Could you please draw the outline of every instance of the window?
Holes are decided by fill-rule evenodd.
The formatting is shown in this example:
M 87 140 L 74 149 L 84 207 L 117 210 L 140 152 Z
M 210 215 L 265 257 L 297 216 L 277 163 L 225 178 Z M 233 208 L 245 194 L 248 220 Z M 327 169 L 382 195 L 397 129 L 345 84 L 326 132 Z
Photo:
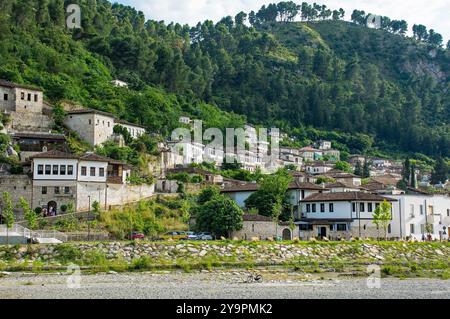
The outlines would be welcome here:
M 38 170 L 37 168 L 38 174 L 39 175 L 43 175 L 44 166 L 42 165 L 38 165 Z
M 376 208 L 380 207 L 380 203 L 376 203 L 375 205 L 375 209 L 378 209 Z
M 4 96 L 4 100 L 7 101 L 8 99 L 8 94 L 5 93 Z
M 450 209 L 447 209 L 447 216 L 450 217 Z
M 414 204 L 411 204 L 410 207 L 410 216 L 413 217 L 415 216 L 415 208 Z
M 58 187 L 54 187 L 54 194 L 58 195 L 59 193 L 60 195 L 60 188 Z
M 392 228 L 390 224 L 388 226 L 388 233 L 391 234 L 392 230 Z
M 311 206 L 312 205 L 308 204 L 307 203 L 306 208 L 307 213 L 309 213 L 311 210 Z
M 51 175 L 51 165 L 45 165 L 45 175 Z
M 67 175 L 73 175 L 73 169 L 74 169 L 73 165 L 68 165 L 67 170 Z
M 315 213 L 316 211 L 316 204 L 312 204 L 312 212 Z
M 21 100 L 25 100 L 25 93 L 23 92 L 21 92 Z
M 356 212 L 356 203 L 352 203 L 352 212 Z
M 313 226 L 309 224 L 300 224 L 299 226 L 299 230 L 302 231 L 311 231 L 313 230 Z
M 414 224 L 410 224 L 410 233 L 413 234 L 415 233 L 415 225 Z
M 60 175 L 66 175 L 66 166 L 65 165 L 61 165 L 60 168 Z
M 38 96 L 36 93 L 34 96 L 34 102 L 38 102 Z
M 110 127 L 110 122 L 107 123 L 108 127 Z
M 64 187 L 64 193 L 66 194 L 70 194 L 70 187 Z
M 368 212 L 373 212 L 373 203 L 368 203 Z
M 335 204 L 331 203 L 329 205 L 329 211 L 330 213 L 334 212 L 334 205 Z
M 420 205 L 420 215 L 424 215 L 424 209 L 423 205 Z
M 365 212 L 365 203 L 360 203 L 360 212 Z
M 53 169 L 52 172 L 53 170 L 53 175 L 58 175 L 59 169 L 58 165 L 53 165 Z
M 325 204 L 321 204 L 320 207 L 320 209 L 321 213 L 325 213 Z
M 92 124 L 92 120 L 90 119 L 88 121 L 90 126 Z
M 434 206 L 430 205 L 428 207 L 428 214 L 430 215 L 434 215 Z
M 27 100 L 30 101 L 31 101 L 31 93 L 28 93 L 27 96 Z
M 81 176 L 86 176 L 87 174 L 87 167 L 83 166 L 81 168 Z
M 103 168 L 99 168 L 99 175 L 100 177 L 104 177 L 105 175 L 105 169 Z
M 42 187 L 42 194 L 45 195 L 47 194 L 47 187 Z
M 95 167 L 91 167 L 90 170 L 90 176 L 96 176 L 96 168 Z
M 347 224 L 338 224 L 336 225 L 337 227 L 337 231 L 347 231 Z

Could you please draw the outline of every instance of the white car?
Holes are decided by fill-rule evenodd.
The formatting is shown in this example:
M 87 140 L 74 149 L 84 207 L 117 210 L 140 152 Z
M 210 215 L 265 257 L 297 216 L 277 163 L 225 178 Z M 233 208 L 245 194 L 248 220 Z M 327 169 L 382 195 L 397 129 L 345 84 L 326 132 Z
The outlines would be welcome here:
M 186 232 L 187 236 L 188 236 L 186 240 L 196 240 L 198 239 L 198 235 L 193 232 Z
M 200 240 L 206 240 L 204 241 L 212 240 L 214 239 L 211 233 L 207 232 L 202 232 L 197 234 L 197 239 Z

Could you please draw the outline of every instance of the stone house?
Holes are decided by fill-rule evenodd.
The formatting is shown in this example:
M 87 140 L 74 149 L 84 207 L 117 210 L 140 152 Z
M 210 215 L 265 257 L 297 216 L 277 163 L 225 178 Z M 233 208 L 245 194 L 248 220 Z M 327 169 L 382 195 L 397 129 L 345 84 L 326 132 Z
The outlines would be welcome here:
M 269 217 L 259 215 L 245 214 L 243 217 L 243 228 L 238 231 L 233 231 L 231 234 L 231 238 L 236 238 L 240 240 L 251 240 L 256 238 L 260 240 L 264 240 L 271 239 L 278 237 L 284 240 L 293 240 L 294 238 L 298 238 L 299 234 L 298 232 L 298 228 L 291 229 L 287 223 L 279 223 L 278 225 Z
M 18 84 L 10 82 L 4 80 L 0 80 L 0 112 L 10 115 L 11 121 L 7 126 L 8 131 L 44 131 L 51 127 L 51 119 L 48 114 L 44 114 L 45 112 L 43 96 L 43 91 L 37 88 L 31 86 Z
M 114 125 L 120 125 L 127 129 L 130 134 L 134 139 L 146 133 L 145 127 L 139 125 L 116 119 L 113 114 L 97 110 L 89 109 L 80 109 L 67 112 L 67 116 L 64 123 L 70 129 L 78 133 L 82 139 L 83 139 L 91 145 L 96 146 L 101 144 L 109 140 L 111 140 L 114 135 Z
M 72 202 L 76 211 L 88 211 L 94 201 L 98 201 L 103 209 L 109 209 L 110 207 L 138 201 L 152 196 L 154 192 L 154 185 L 130 185 L 127 180 L 131 173 L 131 167 L 123 162 L 89 153 L 79 156 L 57 151 L 38 154 L 31 158 L 32 162 L 32 207 L 41 207 L 58 213 L 61 206 Z

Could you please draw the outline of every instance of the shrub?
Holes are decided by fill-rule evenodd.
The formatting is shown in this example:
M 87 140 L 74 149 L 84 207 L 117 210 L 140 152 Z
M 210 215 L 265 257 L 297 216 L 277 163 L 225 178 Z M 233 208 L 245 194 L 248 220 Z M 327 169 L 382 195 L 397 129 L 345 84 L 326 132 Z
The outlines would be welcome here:
M 61 207 L 60 208 L 63 213 L 67 212 L 67 207 L 68 209 L 67 205 L 61 205 Z

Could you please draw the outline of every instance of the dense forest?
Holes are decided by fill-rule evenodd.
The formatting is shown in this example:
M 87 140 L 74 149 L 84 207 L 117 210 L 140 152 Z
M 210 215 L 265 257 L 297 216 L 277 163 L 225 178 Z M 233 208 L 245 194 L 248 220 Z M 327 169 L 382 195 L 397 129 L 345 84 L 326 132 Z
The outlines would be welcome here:
M 446 47 L 440 34 L 421 25 L 412 26 L 413 37 L 407 37 L 408 22 L 382 17 L 380 30 L 365 27 L 369 14 L 355 9 L 351 22 L 343 21 L 345 13 L 342 9 L 332 9 L 316 4 L 285 2 L 270 5 L 249 13 L 240 12 L 234 17 L 225 17 L 217 23 L 207 21 L 191 26 L 145 20 L 144 14 L 132 8 L 102 0 L 3 0 L 0 4 L 0 78 L 42 86 L 49 101 L 70 100 L 91 107 L 114 113 L 125 119 L 146 125 L 151 130 L 167 135 L 177 124 L 177 118 L 181 113 L 204 119 L 207 126 L 226 127 L 240 126 L 246 121 L 262 125 L 274 125 L 296 137 L 299 145 L 315 137 L 331 138 L 340 149 L 351 152 L 377 149 L 386 152 L 395 151 L 450 157 L 450 50 Z M 67 30 L 65 8 L 69 3 L 79 3 L 82 10 L 82 29 Z M 109 83 L 114 77 L 130 83 L 130 90 L 114 87 Z

